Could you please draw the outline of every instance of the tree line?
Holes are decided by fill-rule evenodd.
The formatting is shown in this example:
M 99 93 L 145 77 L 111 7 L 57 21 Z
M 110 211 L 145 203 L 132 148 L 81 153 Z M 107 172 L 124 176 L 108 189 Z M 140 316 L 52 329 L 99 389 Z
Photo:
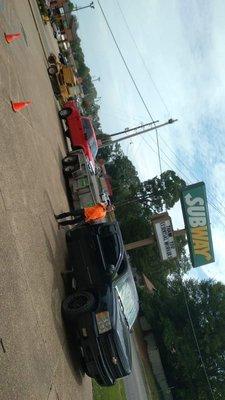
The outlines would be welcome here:
M 152 327 L 162 359 L 168 382 L 175 400 L 200 400 L 225 398 L 225 338 L 224 333 L 225 287 L 222 283 L 209 280 L 199 282 L 193 279 L 184 278 L 191 268 L 191 264 L 186 249 L 186 239 L 182 236 L 175 239 L 179 261 L 161 261 L 156 245 L 147 246 L 130 252 L 131 264 L 136 267 L 141 275 L 143 273 L 149 278 L 156 288 L 153 295 L 144 288 L 139 288 L 140 303 L 142 311 Z M 106 165 L 107 171 L 111 178 L 113 193 L 113 199 L 116 206 L 116 214 L 120 223 L 125 243 L 145 238 L 153 234 L 150 219 L 153 214 L 172 208 L 180 198 L 180 192 L 185 183 L 174 171 L 168 170 L 141 183 L 133 163 L 124 154 L 119 144 L 113 147 Z

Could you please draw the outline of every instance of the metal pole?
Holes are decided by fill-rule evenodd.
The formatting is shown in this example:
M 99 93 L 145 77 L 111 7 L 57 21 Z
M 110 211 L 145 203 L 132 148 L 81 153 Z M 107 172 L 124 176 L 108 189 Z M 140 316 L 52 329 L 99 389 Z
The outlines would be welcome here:
M 133 128 L 127 129 L 124 130 L 113 134 L 108 135 L 111 137 L 115 137 L 114 136 L 129 132 L 135 130 L 142 128 L 146 126 L 147 126 L 160 122 L 157 120 L 155 121 L 141 125 Z
M 156 241 L 155 236 L 151 236 L 147 238 L 137 241 L 131 243 L 125 244 L 125 247 L 126 251 L 127 251 L 138 248 L 142 247 L 147 246 L 154 243 Z M 182 236 L 186 236 L 186 230 L 184 229 L 174 230 L 174 237 Z
M 74 7 L 73 11 L 77 11 L 82 9 L 89 8 L 89 7 L 93 9 L 95 8 L 93 0 L 89 5 L 79 7 L 75 6 L 75 9 Z
M 161 124 L 137 133 L 123 137 L 124 138 L 117 139 L 113 141 L 108 140 L 102 143 L 103 144 L 99 146 L 99 149 L 109 146 L 113 145 L 114 143 L 119 142 L 138 135 L 151 131 L 158 129 L 169 124 L 171 124 L 177 121 L 177 120 L 170 119 L 165 123 Z
M 71 15 L 72 17 L 72 12 L 75 12 L 86 8 L 90 8 L 94 9 L 95 7 L 93 2 L 88 5 L 80 7 L 75 7 L 70 11 L 65 12 L 65 10 L 62 15 Z
M 93 8 L 94 10 L 94 5 L 92 4 L 89 5 L 81 7 L 78 7 L 71 11 L 78 11 L 82 9 L 89 8 Z
M 99 81 L 100 83 L 100 77 L 97 78 L 93 77 L 92 80 L 92 82 Z

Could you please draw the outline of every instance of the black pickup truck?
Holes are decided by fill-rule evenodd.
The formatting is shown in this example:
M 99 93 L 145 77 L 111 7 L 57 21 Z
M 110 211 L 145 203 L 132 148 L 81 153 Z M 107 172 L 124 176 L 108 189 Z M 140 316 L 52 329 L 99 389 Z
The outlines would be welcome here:
M 112 223 L 105 222 L 91 225 L 87 224 L 75 228 L 66 232 L 66 238 L 69 254 L 69 270 L 71 293 L 62 303 L 62 314 L 67 326 L 74 337 L 78 333 L 85 371 L 89 376 L 95 378 L 98 384 L 105 386 L 113 385 L 116 379 L 130 374 L 132 363 L 131 356 L 130 331 L 138 313 L 138 298 L 135 284 L 127 256 L 124 247 L 122 237 L 118 223 L 116 221 Z

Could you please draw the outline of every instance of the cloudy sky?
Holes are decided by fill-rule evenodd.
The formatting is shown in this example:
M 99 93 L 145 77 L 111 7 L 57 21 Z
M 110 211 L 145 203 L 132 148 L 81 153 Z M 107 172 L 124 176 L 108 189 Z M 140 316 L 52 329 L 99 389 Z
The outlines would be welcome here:
M 225 207 L 224 203 L 225 189 L 225 133 L 225 2 L 221 0 L 172 0 L 168 1 L 160 0 L 95 0 L 95 10 L 88 9 L 77 12 L 80 27 L 79 32 L 86 61 L 93 77 L 100 77 L 100 82 L 95 82 L 101 108 L 100 117 L 103 131 L 110 133 L 151 121 L 119 54 L 103 16 L 99 3 L 102 7 L 112 31 L 129 68 L 153 118 L 163 122 L 172 117 L 179 121 L 159 131 L 159 138 L 163 170 L 174 169 L 188 184 L 202 180 L 206 183 L 212 232 L 216 262 L 204 267 L 193 270 L 193 276 L 200 277 L 208 276 L 225 282 L 224 263 L 225 229 Z M 134 163 L 142 180 L 152 177 L 160 173 L 155 134 L 147 133 L 122 143 L 124 151 Z M 182 215 L 178 206 L 170 212 L 175 228 L 183 227 Z M 78 6 L 89 4 L 88 0 L 76 0 Z

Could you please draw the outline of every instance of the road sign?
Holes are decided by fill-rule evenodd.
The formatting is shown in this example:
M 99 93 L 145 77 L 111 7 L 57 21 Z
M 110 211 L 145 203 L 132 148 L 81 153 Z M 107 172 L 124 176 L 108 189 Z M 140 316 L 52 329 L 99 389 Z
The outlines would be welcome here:
M 163 261 L 176 258 L 177 256 L 176 248 L 175 243 L 173 232 L 172 222 L 170 216 L 165 212 L 152 217 L 151 220 L 152 221 L 158 246 L 160 253 L 161 258 Z
M 187 186 L 183 190 L 182 188 L 181 200 L 183 215 L 187 234 L 190 253 L 192 263 L 194 267 L 198 267 L 212 262 L 214 261 L 214 255 L 210 224 L 207 200 L 206 191 L 204 182 L 200 182 L 195 184 Z

